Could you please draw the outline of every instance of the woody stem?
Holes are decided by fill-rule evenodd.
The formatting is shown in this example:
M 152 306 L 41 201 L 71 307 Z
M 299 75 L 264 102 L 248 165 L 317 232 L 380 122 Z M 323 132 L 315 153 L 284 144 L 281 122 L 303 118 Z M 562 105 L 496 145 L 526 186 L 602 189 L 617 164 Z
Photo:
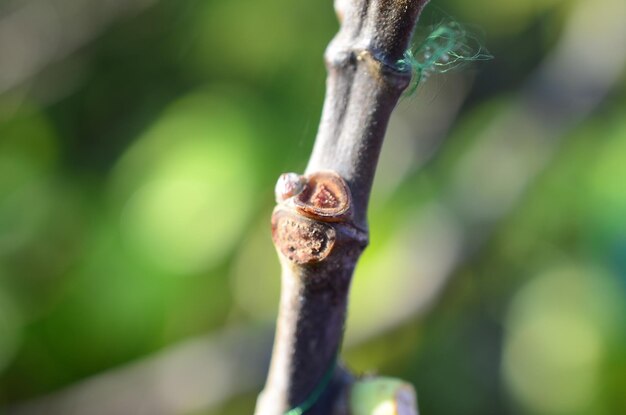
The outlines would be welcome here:
M 312 217 L 297 206 L 280 203 L 273 216 L 273 235 L 282 267 L 281 299 L 271 366 L 265 388 L 257 403 L 256 415 L 280 415 L 306 401 L 333 366 L 342 340 L 349 288 L 354 268 L 361 253 L 367 244 L 367 207 L 377 162 L 390 115 L 402 92 L 409 85 L 411 74 L 398 64 L 408 47 L 417 18 L 427 0 L 336 0 L 335 7 L 341 22 L 341 28 L 327 49 L 325 56 L 328 71 L 327 90 L 320 126 L 306 172 L 310 176 L 322 171 L 334 171 L 347 183 L 350 212 L 348 217 Z M 306 413 L 312 415 L 331 414 L 339 396 L 350 380 L 342 370 L 338 370 L 320 398 Z M 321 247 L 332 247 L 322 254 Z

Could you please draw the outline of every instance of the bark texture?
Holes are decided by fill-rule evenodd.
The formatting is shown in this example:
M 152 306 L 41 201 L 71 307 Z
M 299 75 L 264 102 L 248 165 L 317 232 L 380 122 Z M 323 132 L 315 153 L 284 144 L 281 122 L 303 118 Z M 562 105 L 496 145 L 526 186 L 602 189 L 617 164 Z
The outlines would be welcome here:
M 342 27 L 328 47 L 325 56 L 328 73 L 326 96 L 320 125 L 311 157 L 304 176 L 290 174 L 282 176 L 277 186 L 277 205 L 272 218 L 272 233 L 282 267 L 282 282 L 280 306 L 271 365 L 266 385 L 257 403 L 256 415 L 280 415 L 309 401 L 323 387 L 322 394 L 306 412 L 311 415 L 345 413 L 346 404 L 339 401 L 352 379 L 349 374 L 336 365 L 343 334 L 350 283 L 357 260 L 368 242 L 367 205 L 380 151 L 390 115 L 400 96 L 411 80 L 411 73 L 398 63 L 409 45 L 417 18 L 427 0 L 336 0 L 335 7 Z M 323 384 L 331 373 L 329 384 Z

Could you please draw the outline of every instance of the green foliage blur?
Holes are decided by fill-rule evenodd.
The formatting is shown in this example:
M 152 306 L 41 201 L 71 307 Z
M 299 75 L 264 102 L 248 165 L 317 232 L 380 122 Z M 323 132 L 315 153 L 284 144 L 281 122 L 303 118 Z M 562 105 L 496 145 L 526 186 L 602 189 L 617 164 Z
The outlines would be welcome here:
M 98 389 L 97 380 L 162 355 L 197 338 L 209 342 L 232 329 L 271 332 L 279 297 L 279 269 L 269 232 L 274 182 L 281 172 L 303 172 L 314 139 L 324 94 L 325 71 L 322 52 L 338 28 L 331 1 L 161 0 L 35 0 L 0 2 L 0 414 L 76 413 L 69 410 L 44 410 L 58 395 L 70 403 L 84 385 Z M 390 125 L 370 205 L 371 241 L 354 279 L 343 359 L 356 373 L 377 372 L 409 380 L 416 386 L 421 414 L 615 415 L 626 412 L 626 86 L 623 55 L 624 31 L 611 32 L 600 9 L 625 21 L 626 5 L 618 0 L 476 0 L 433 0 L 424 13 L 417 35 L 446 16 L 452 16 L 482 38 L 495 60 L 470 64 L 454 72 L 431 76 L 401 101 Z M 265 370 L 269 348 L 255 370 L 232 373 L 218 359 L 204 375 L 213 400 L 196 400 L 177 388 L 163 388 L 164 405 L 157 414 L 250 414 L 263 378 L 249 373 Z M 524 113 L 530 83 L 558 58 L 569 63 L 531 93 L 544 95 Z M 565 107 L 556 98 L 586 83 L 584 96 L 574 96 Z M 606 92 L 582 110 L 576 104 L 604 87 Z M 132 379 L 138 385 L 159 380 L 155 371 Z M 252 340 L 245 347 L 262 348 Z

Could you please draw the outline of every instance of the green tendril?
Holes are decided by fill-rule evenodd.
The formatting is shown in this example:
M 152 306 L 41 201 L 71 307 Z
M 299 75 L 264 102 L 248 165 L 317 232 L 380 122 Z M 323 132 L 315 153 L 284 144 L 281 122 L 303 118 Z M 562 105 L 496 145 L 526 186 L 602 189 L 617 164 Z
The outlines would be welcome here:
M 413 75 L 412 85 L 409 89 L 409 93 L 413 93 L 419 84 L 433 74 L 438 73 L 445 73 L 462 66 L 470 62 L 488 60 L 494 58 L 477 37 L 468 31 L 461 25 L 453 20 L 440 22 L 432 28 L 429 34 L 414 47 L 408 48 L 401 60 L 397 62 L 397 68 L 402 71 L 411 71 Z

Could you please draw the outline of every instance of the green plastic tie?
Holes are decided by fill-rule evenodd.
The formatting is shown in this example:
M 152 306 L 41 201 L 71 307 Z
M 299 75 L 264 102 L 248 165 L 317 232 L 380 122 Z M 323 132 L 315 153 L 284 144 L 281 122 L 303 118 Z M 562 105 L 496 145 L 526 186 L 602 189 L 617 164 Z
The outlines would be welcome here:
M 332 380 L 336 365 L 337 365 L 337 360 L 335 357 L 331 366 L 326 372 L 323 377 L 317 385 L 309 395 L 302 403 L 286 412 L 284 415 L 301 415 L 303 414 L 314 406 L 320 398 Z

